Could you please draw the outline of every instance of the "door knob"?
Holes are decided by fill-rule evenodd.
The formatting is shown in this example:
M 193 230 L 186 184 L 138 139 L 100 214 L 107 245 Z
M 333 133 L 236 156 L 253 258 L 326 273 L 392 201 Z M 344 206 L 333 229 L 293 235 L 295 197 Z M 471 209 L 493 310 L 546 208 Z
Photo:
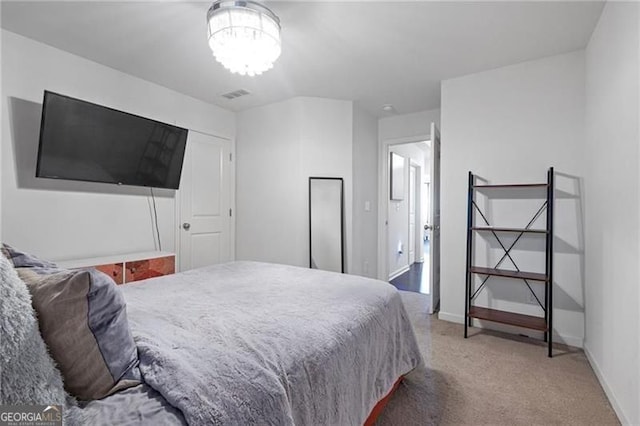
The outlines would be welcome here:
M 189 224 L 191 223 L 184 222 L 182 226 L 184 230 L 189 230 L 191 225 Z
M 424 225 L 424 229 L 427 230 L 431 230 L 432 228 L 432 226 L 428 225 Z

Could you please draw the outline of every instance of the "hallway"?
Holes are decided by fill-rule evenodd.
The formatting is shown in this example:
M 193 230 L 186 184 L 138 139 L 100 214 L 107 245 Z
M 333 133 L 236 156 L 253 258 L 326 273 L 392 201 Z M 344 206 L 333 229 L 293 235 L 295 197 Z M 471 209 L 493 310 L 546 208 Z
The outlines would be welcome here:
M 429 262 L 430 258 L 430 243 L 428 239 L 424 243 L 424 263 L 415 263 L 410 266 L 410 270 L 397 277 L 389 282 L 399 290 L 415 292 L 425 294 L 429 294 L 430 268 Z

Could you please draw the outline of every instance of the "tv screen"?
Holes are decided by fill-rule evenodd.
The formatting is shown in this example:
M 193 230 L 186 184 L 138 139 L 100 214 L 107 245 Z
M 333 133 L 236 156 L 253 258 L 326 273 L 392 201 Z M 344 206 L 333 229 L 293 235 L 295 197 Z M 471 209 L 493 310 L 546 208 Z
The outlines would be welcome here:
M 36 177 L 86 181 L 150 187 L 178 189 L 179 185 L 188 131 L 185 129 L 51 92 L 45 91 L 42 113 Z

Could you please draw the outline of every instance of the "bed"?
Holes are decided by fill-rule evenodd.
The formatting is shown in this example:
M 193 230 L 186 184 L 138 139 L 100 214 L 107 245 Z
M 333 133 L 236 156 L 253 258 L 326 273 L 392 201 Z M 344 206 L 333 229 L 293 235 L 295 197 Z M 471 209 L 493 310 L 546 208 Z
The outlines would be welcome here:
M 129 326 L 136 346 L 142 383 L 69 409 L 67 419 L 70 424 L 301 425 L 363 425 L 376 406 L 398 384 L 398 379 L 422 362 L 414 334 L 396 288 L 383 282 L 354 276 L 288 266 L 251 262 L 234 262 L 118 286 L 124 297 Z

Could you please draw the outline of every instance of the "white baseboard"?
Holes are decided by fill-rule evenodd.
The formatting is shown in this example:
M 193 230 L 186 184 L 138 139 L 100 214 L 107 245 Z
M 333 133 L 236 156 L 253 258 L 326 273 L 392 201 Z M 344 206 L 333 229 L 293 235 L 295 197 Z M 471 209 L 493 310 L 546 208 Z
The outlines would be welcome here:
M 602 387 L 618 418 L 623 425 L 631 425 L 630 421 L 623 411 L 613 390 L 607 381 L 599 365 L 593 357 L 587 345 L 585 345 L 583 349 L 586 356 L 596 376 Z
M 514 334 L 521 334 L 513 331 L 519 329 L 516 327 L 503 325 L 480 320 L 474 320 L 474 327 L 479 328 L 484 328 Z M 583 338 L 555 333 L 553 335 L 554 342 L 562 343 L 572 347 L 583 348 L 584 343 Z M 462 324 L 464 324 L 464 316 L 462 315 L 448 313 L 440 311 L 437 317 L 442 320 Z M 542 333 L 537 333 L 532 336 L 530 331 L 528 334 L 530 337 L 542 340 Z
M 568 346 L 584 349 L 584 339 L 579 337 L 574 336 L 570 336 L 562 334 L 553 333 L 554 342 L 562 343 Z
M 463 324 L 464 322 L 464 316 L 456 314 L 452 314 L 441 311 L 438 314 L 438 319 L 451 322 Z
M 395 271 L 389 275 L 388 281 L 390 281 L 401 275 L 406 272 L 410 270 L 410 266 L 408 265 L 406 265 L 401 268 Z

